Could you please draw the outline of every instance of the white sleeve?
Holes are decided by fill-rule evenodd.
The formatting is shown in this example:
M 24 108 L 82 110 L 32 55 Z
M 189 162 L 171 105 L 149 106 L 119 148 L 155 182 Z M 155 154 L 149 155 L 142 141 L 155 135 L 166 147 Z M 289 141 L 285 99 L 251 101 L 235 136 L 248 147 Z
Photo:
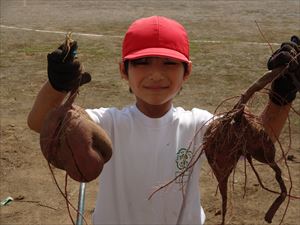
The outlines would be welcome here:
M 191 110 L 196 118 L 197 124 L 196 130 L 197 129 L 194 140 L 194 148 L 199 150 L 202 151 L 203 139 L 208 126 L 213 119 L 213 114 L 209 113 L 208 111 L 195 108 Z M 201 159 L 203 160 L 207 159 L 203 151 Z
M 111 135 L 113 124 L 113 116 L 112 118 L 113 112 L 112 114 L 113 109 L 109 108 L 100 108 L 96 109 L 86 109 L 86 111 L 93 121 L 99 125 L 107 132 L 110 137 Z
M 210 123 L 213 119 L 213 114 L 212 114 L 209 112 L 208 111 L 196 108 L 194 108 L 193 107 L 192 112 L 196 118 L 197 122 L 197 130 L 199 131 L 199 135 L 203 136 L 206 131 L 207 128 Z

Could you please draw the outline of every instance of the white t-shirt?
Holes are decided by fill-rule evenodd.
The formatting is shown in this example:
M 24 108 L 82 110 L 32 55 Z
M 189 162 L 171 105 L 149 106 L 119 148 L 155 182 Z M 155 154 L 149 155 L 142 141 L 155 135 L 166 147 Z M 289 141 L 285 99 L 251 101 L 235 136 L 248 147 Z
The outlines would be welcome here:
M 207 125 L 212 116 L 209 112 L 195 108 L 190 111 L 186 111 L 181 107 L 171 108 L 162 118 L 150 118 L 146 116 L 134 105 L 126 107 L 121 110 L 114 108 L 87 109 L 88 115 L 108 133 L 113 143 L 113 155 L 110 161 L 105 165 L 100 177 L 100 181 L 95 210 L 93 214 L 93 225 L 122 224 L 160 224 L 177 224 L 179 220 L 181 224 L 204 224 L 205 215 L 200 204 L 200 193 L 199 186 L 200 164 L 198 160 L 193 169 L 188 171 L 169 186 L 159 191 L 148 201 L 150 194 L 160 186 L 171 180 L 183 170 L 191 160 L 192 155 L 199 154 L 203 135 Z

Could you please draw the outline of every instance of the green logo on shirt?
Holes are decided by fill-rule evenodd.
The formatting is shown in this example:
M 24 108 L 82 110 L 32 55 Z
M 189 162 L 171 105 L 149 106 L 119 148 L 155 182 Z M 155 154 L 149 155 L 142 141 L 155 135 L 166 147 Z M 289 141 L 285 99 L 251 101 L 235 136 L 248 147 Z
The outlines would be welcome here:
M 191 151 L 185 148 L 178 149 L 176 161 L 177 169 L 175 173 L 175 176 L 179 178 L 176 179 L 176 183 L 183 185 L 184 184 L 187 182 L 189 176 L 190 170 L 184 171 L 188 166 L 191 160 L 193 155 Z
M 192 152 L 190 150 L 183 148 L 182 148 L 177 152 L 177 156 L 176 161 L 177 167 L 179 170 L 183 170 L 186 169 L 192 157 Z

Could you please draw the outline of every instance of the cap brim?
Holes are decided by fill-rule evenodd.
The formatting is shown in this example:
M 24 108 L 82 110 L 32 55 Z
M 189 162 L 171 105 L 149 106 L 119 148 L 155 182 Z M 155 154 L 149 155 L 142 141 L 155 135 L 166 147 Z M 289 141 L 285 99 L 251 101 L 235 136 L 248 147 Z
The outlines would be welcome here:
M 164 57 L 176 59 L 187 63 L 189 62 L 189 59 L 184 55 L 174 50 L 165 48 L 149 48 L 141 50 L 140 50 L 124 56 L 123 61 L 127 60 L 131 60 L 146 57 L 153 57 L 157 56 L 160 57 Z

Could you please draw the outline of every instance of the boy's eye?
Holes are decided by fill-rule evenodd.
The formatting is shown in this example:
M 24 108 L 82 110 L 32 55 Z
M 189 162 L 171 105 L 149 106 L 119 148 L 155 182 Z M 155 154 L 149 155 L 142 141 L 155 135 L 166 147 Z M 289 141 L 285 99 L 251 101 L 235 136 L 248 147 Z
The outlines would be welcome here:
M 130 61 L 130 63 L 134 66 L 143 65 L 147 65 L 151 64 L 155 62 L 154 59 L 154 58 L 149 57 L 145 57 L 143 58 L 135 59 Z M 180 62 L 176 60 L 170 59 L 166 58 L 168 59 L 164 59 L 160 62 L 163 63 L 165 65 L 178 65 Z
M 167 65 L 176 65 L 180 63 L 179 61 L 168 58 L 164 60 L 164 64 Z
M 145 65 L 149 63 L 147 59 L 148 58 L 139 58 L 141 59 L 136 59 L 131 61 L 131 64 L 134 65 Z
M 169 65 L 177 65 L 178 63 L 179 62 L 171 61 L 168 61 L 164 62 L 164 64 Z

